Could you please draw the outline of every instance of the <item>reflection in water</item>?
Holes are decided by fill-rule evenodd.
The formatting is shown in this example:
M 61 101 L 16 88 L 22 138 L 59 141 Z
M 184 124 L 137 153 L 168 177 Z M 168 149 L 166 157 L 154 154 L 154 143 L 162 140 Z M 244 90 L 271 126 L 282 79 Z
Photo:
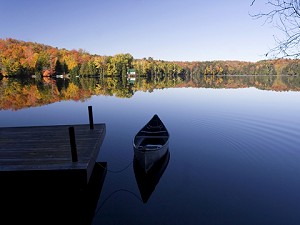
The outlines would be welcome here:
M 25 108 L 40 106 L 56 102 L 72 100 L 75 101 L 84 101 L 95 95 L 114 96 L 120 98 L 131 98 L 137 91 L 150 92 L 156 89 L 192 87 L 201 88 L 229 88 L 227 89 L 255 87 L 262 90 L 285 91 L 300 91 L 300 76 L 228 76 L 207 76 L 201 75 L 190 77 L 177 76 L 171 77 L 162 75 L 153 77 L 134 77 L 134 80 L 108 76 L 106 77 L 89 77 L 81 78 L 77 77 L 63 78 L 54 78 L 45 77 L 41 79 L 27 78 L 29 79 L 3 78 L 0 82 L 0 110 L 17 110 Z
M 300 182 L 300 119 L 300 92 L 292 91 L 283 92 L 273 91 L 262 91 L 257 88 L 222 89 L 204 88 L 170 88 L 152 92 L 138 91 L 132 99 L 119 99 L 119 97 L 106 97 L 100 94 L 85 102 L 64 101 L 59 103 L 38 108 L 32 108 L 16 112 L 0 111 L 1 126 L 14 126 L 67 123 L 86 123 L 86 108 L 88 104 L 93 106 L 96 115 L 95 122 L 105 122 L 109 128 L 98 159 L 108 162 L 115 171 L 133 160 L 132 137 L 145 119 L 156 113 L 166 118 L 165 123 L 172 134 L 172 140 L 169 146 L 172 151 L 171 161 L 147 203 L 143 205 L 135 196 L 141 199 L 133 168 L 117 174 L 108 172 L 98 206 L 105 204 L 94 218 L 93 225 L 129 224 L 134 225 L 173 224 L 189 224 L 214 225 L 218 224 L 243 225 L 263 224 L 280 225 L 300 225 L 300 196 L 299 192 Z M 10 219 L 16 217 L 26 206 L 25 202 L 19 201 L 14 204 L 16 211 Z M 113 90 L 114 86 L 106 86 L 99 83 L 98 91 Z M 256 80 L 258 85 L 263 83 L 263 78 L 249 77 L 248 81 Z M 292 86 L 285 79 L 300 79 L 295 77 L 282 77 L 283 82 Z M 117 191 L 118 194 L 110 195 L 114 190 L 121 188 L 127 189 Z M 26 181 L 16 187 L 16 195 L 23 185 Z M 229 84 L 231 78 L 218 85 Z M 38 215 L 35 211 L 26 210 L 31 214 Z M 300 83 L 293 82 L 294 87 L 299 87 Z M 137 90 L 139 81 L 133 86 Z M 11 99 L 20 96 L 10 95 Z M 274 86 L 279 87 L 279 80 Z M 230 85 L 238 85 L 238 81 Z M 69 221 L 63 224 L 73 224 Z M 1 197 L 2 206 L 5 206 Z M 78 82 L 88 81 L 83 79 Z M 0 209 L 1 215 L 5 214 Z
M 167 167 L 169 162 L 170 156 L 170 154 L 169 149 L 166 154 L 158 161 L 152 166 L 150 170 L 146 173 L 143 167 L 142 168 L 134 157 L 133 166 L 133 167 L 137 184 L 140 192 L 141 197 L 144 203 L 147 203 L 151 195 L 155 189 L 159 181 Z

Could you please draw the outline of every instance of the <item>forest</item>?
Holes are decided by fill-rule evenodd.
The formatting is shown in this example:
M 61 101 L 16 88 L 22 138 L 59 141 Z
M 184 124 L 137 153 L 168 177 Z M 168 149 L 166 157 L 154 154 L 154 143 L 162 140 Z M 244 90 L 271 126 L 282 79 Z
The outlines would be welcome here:
M 111 56 L 103 56 L 88 53 L 82 49 L 74 50 L 61 49 L 43 44 L 18 40 L 10 38 L 0 39 L 0 75 L 5 77 L 20 76 L 24 77 L 33 75 L 37 76 L 46 77 L 63 74 L 67 74 L 71 76 L 108 76 L 127 77 L 127 73 L 128 69 L 134 69 L 139 76 L 155 76 L 159 75 L 170 76 L 180 75 L 190 78 L 200 75 L 300 75 L 300 60 L 296 59 L 283 59 L 264 60 L 256 62 L 232 61 L 197 61 L 189 62 L 156 60 L 151 57 L 139 59 L 135 59 L 132 55 L 128 53 Z

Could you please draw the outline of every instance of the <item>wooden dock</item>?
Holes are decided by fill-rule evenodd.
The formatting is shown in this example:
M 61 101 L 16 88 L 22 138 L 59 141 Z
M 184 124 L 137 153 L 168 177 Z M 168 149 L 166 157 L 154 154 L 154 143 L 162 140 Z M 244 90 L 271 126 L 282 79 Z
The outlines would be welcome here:
M 0 176 L 2 188 L 6 185 L 9 189 L 12 183 L 15 185 L 21 184 L 23 188 L 27 186 L 31 188 L 33 184 L 37 187 L 46 186 L 57 187 L 58 189 L 65 187 L 85 188 L 89 181 L 91 175 L 106 132 L 106 124 L 95 124 L 91 130 L 90 124 L 78 125 L 66 125 L 44 126 L 22 127 L 8 127 L 0 128 Z M 73 147 L 71 147 L 70 127 L 74 128 Z

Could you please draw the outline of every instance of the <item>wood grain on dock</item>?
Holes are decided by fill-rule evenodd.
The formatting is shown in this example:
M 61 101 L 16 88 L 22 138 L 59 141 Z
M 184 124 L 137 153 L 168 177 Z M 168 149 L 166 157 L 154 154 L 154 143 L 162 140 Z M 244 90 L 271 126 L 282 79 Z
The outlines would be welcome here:
M 84 186 L 88 183 L 105 135 L 106 129 L 106 124 L 95 124 L 94 129 L 90 129 L 90 124 L 81 124 L 77 125 L 65 125 L 43 126 L 21 127 L 4 127 L 0 128 L 0 179 L 5 178 L 8 182 L 13 179 L 26 179 L 30 178 L 40 180 L 40 182 L 44 182 L 48 181 L 53 183 L 57 181 L 74 185 Z M 69 127 L 74 127 L 78 161 L 73 163 L 72 158 L 69 131 Z

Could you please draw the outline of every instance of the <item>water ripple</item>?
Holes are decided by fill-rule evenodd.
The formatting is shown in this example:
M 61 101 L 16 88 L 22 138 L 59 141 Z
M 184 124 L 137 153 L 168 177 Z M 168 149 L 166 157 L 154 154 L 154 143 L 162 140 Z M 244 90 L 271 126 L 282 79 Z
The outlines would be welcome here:
M 202 139 L 211 139 L 212 137 L 217 146 L 218 144 L 228 151 L 230 150 L 235 152 L 237 157 L 244 160 L 246 159 L 253 162 L 271 160 L 282 163 L 289 158 L 298 157 L 300 153 L 298 147 L 300 144 L 300 128 L 297 124 L 288 122 L 283 119 L 274 119 L 266 117 L 260 117 L 258 118 L 253 116 L 228 114 L 223 114 L 222 116 L 214 118 L 216 120 L 211 120 L 212 117 L 191 118 L 189 122 L 191 127 L 193 127 L 195 133 L 202 133 Z

